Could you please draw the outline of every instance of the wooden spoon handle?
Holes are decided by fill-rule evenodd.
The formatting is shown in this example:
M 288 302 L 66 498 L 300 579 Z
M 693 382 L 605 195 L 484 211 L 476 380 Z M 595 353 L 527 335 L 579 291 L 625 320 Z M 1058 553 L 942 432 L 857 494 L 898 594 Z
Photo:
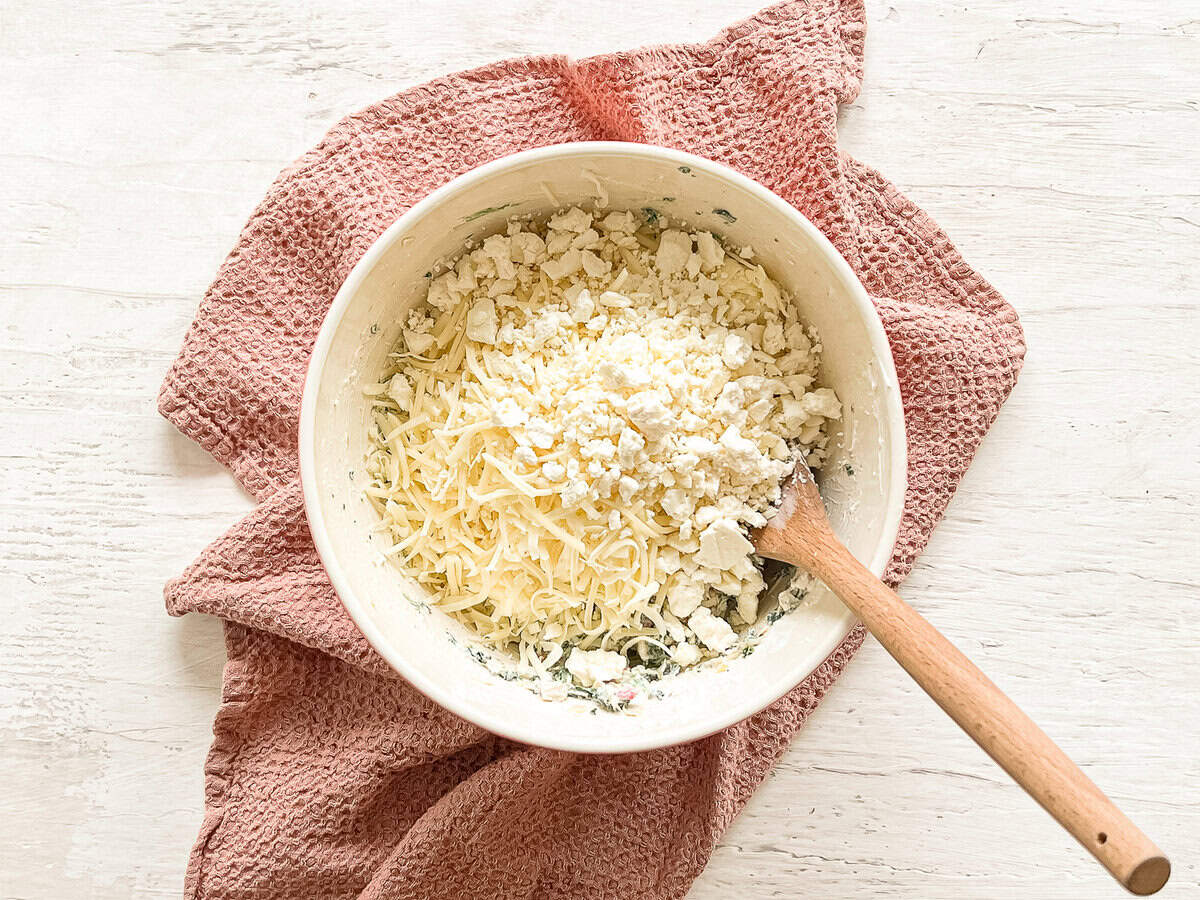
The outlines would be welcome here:
M 1137 895 L 1154 894 L 1165 884 L 1171 871 L 1168 859 L 1067 756 L 1064 752 L 956 647 L 853 557 L 840 543 L 832 539 L 822 553 L 806 554 L 806 566 L 826 583 L 861 620 L 887 650 L 948 715 L 1067 830 L 1127 889 Z

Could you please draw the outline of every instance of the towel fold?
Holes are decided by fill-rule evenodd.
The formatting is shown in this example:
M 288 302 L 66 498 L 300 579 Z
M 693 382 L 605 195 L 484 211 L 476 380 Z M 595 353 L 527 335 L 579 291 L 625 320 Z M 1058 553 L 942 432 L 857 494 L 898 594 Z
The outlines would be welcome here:
M 857 0 L 816 0 L 777 4 L 704 44 L 658 47 L 576 61 L 554 56 L 506 61 L 408 89 L 341 121 L 315 149 L 284 171 L 253 215 L 208 292 L 158 398 L 161 413 L 228 467 L 260 504 L 165 589 L 171 614 L 199 611 L 225 618 L 228 664 L 206 772 L 205 818 L 187 870 L 185 894 L 193 898 L 675 898 L 684 896 L 718 839 L 864 639 L 858 627 L 810 678 L 770 708 L 718 735 L 684 746 L 624 756 L 583 756 L 526 747 L 491 735 L 439 708 L 392 672 L 358 633 L 335 596 L 308 535 L 298 483 L 297 424 L 303 376 L 315 335 L 338 287 L 373 240 L 413 203 L 453 177 L 490 160 L 533 147 L 578 140 L 628 140 L 676 147 L 725 163 L 770 187 L 814 222 L 844 255 L 869 291 L 884 322 L 901 382 L 909 438 L 909 485 L 901 530 L 887 577 L 894 584 L 908 573 L 1017 377 L 1025 347 L 1015 312 L 962 258 L 933 222 L 874 171 L 839 151 L 836 108 L 856 96 L 861 81 L 864 14 Z

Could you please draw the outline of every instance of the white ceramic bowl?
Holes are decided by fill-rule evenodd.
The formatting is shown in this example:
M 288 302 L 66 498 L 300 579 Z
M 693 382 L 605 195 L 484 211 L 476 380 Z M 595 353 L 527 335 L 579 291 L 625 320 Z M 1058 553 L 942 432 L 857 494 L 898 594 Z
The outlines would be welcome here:
M 307 514 L 317 549 L 344 607 L 376 650 L 415 687 L 454 713 L 493 732 L 526 743 L 579 752 L 625 752 L 670 745 L 706 736 L 759 711 L 808 676 L 849 632 L 854 617 L 822 588 L 815 602 L 777 620 L 752 654 L 728 662 L 723 671 L 706 666 L 663 680 L 664 696 L 650 701 L 636 714 L 599 712 L 583 701 L 543 701 L 521 682 L 505 681 L 474 660 L 466 648 L 476 644 L 466 628 L 425 604 L 424 590 L 381 561 L 382 539 L 371 531 L 378 517 L 362 496 L 369 405 L 361 387 L 378 381 L 406 310 L 423 299 L 428 273 L 438 262 L 454 258 L 468 241 L 496 232 L 514 215 L 545 214 L 562 205 L 605 203 L 614 209 L 652 209 L 723 235 L 735 246 L 751 245 L 768 272 L 796 297 L 803 319 L 817 327 L 824 345 L 822 383 L 835 388 L 846 410 L 821 481 L 831 520 L 848 547 L 876 573 L 883 573 L 897 535 L 905 489 L 906 446 L 899 390 L 889 346 L 874 308 L 848 265 L 813 225 L 780 197 L 727 167 L 681 152 L 631 143 L 579 143 L 538 149 L 503 158 L 459 177 L 418 203 L 386 230 L 357 264 L 336 296 L 316 342 L 306 380 L 300 422 L 300 463 Z

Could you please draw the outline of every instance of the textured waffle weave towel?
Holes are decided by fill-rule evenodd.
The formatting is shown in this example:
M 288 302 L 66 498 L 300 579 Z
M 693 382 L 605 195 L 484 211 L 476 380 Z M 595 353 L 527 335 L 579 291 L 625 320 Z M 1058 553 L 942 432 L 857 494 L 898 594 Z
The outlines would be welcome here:
M 214 744 L 206 764 L 206 814 L 185 878 L 189 898 L 672 898 L 684 896 L 718 839 L 860 644 L 860 628 L 808 680 L 772 707 L 723 733 L 689 745 L 621 757 L 587 757 L 523 747 L 490 735 L 442 710 L 389 671 L 354 628 L 331 589 L 307 532 L 297 480 L 297 416 L 305 365 L 322 318 L 342 280 L 378 234 L 423 195 L 464 171 L 511 152 L 564 141 L 614 139 L 674 146 L 726 163 L 775 190 L 820 227 L 848 260 L 875 300 L 887 331 L 902 384 L 910 450 L 907 505 L 889 576 L 894 583 L 909 571 L 1017 376 L 1025 346 L 1014 311 L 959 255 L 934 223 L 878 174 L 838 151 L 835 128 L 837 105 L 854 98 L 861 78 L 864 16 L 856 0 L 778 4 L 702 45 L 661 47 L 573 62 L 560 56 L 520 59 L 446 77 L 389 98 L 339 123 L 317 147 L 282 174 L 251 219 L 207 294 L 158 400 L 162 414 L 229 467 L 260 504 L 166 589 L 169 612 L 201 611 L 225 618 L 228 658 Z

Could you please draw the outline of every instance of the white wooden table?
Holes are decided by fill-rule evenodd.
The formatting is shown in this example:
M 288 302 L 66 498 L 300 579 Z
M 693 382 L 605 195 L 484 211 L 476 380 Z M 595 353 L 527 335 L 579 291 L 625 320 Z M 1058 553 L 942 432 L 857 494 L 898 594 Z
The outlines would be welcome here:
M 702 38 L 758 6 L 757 0 L 624 2 L 318 0 L 302 7 L 279 3 L 4 0 L 0 5 L 0 441 L 4 482 L 0 505 L 0 740 L 0 897 L 15 898 L 176 896 L 201 813 L 201 775 L 224 655 L 217 621 L 164 615 L 160 584 L 251 505 L 227 473 L 155 415 L 154 392 L 216 267 L 274 175 L 345 113 L 436 74 L 530 51 L 587 54 L 643 43 Z M 968 6 L 923 2 L 869 2 L 867 86 L 843 114 L 844 144 L 925 206 L 1022 314 L 1030 350 L 1023 378 L 903 593 L 971 653 L 1176 860 L 1167 898 L 1200 896 L 1199 528 L 1200 448 L 1200 22 L 1191 3 L 976 1 Z M 693 891 L 694 898 L 1106 898 L 1122 892 L 869 643 L 725 838 Z

